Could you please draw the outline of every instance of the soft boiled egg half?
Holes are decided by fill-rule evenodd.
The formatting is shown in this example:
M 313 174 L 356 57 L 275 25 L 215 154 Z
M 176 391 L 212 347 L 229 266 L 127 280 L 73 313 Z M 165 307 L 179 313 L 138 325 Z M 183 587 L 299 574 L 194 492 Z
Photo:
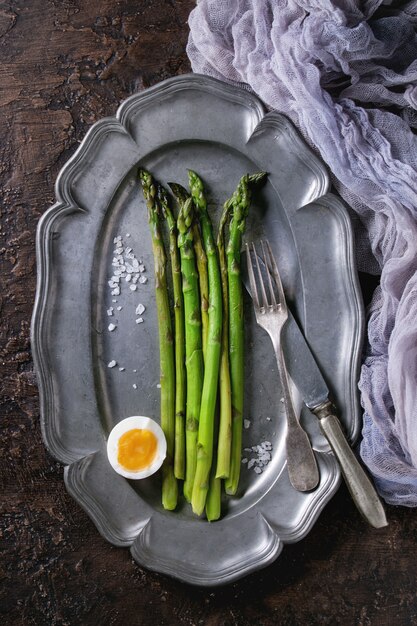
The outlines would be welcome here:
M 158 423 L 148 417 L 142 416 L 131 416 L 120 421 L 111 431 L 107 442 L 107 453 L 110 464 L 117 473 L 129 479 L 141 479 L 150 476 L 160 468 L 166 456 L 166 441 L 164 433 Z

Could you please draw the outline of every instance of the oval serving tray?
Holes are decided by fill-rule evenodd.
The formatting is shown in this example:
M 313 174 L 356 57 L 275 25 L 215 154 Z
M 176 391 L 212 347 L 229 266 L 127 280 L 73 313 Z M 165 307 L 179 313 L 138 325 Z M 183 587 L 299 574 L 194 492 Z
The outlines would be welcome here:
M 356 386 L 363 329 L 363 313 L 354 266 L 351 228 L 345 208 L 336 197 L 328 193 L 329 181 L 325 168 L 303 142 L 287 119 L 276 113 L 266 113 L 259 100 L 247 92 L 201 75 L 186 75 L 163 82 L 126 100 L 115 116 L 96 123 L 61 172 L 56 183 L 57 202 L 42 216 L 37 233 L 38 285 L 32 324 L 32 343 L 40 393 L 42 431 L 45 444 L 53 456 L 65 465 L 65 483 L 69 492 L 87 512 L 102 535 L 114 545 L 130 547 L 134 559 L 143 566 L 197 585 L 219 585 L 235 580 L 274 561 L 285 543 L 298 541 L 307 534 L 340 483 L 339 468 L 312 415 L 304 407 L 294 388 L 294 397 L 315 449 L 322 478 L 315 492 L 300 494 L 290 487 L 285 465 L 285 421 L 270 338 L 256 325 L 250 301 L 246 301 L 246 382 L 244 448 L 249 448 L 267 440 L 273 444 L 272 460 L 260 475 L 243 465 L 238 496 L 223 499 L 223 518 L 213 524 L 193 516 L 188 505 L 182 501 L 175 513 L 161 508 L 159 476 L 134 482 L 115 474 L 107 460 L 104 443 L 113 425 L 128 415 L 139 414 L 159 417 L 159 370 L 152 255 L 144 201 L 136 178 L 139 166 L 147 167 L 164 185 L 168 180 L 187 183 L 187 168 L 195 169 L 205 180 L 214 222 L 218 221 L 218 209 L 234 189 L 243 172 L 269 171 L 268 183 L 256 194 L 247 227 L 248 240 L 267 235 L 278 259 L 289 304 L 300 323 L 327 380 L 351 442 L 359 435 L 359 407 Z M 120 263 L 131 264 L 132 282 L 113 280 Z M 144 304 L 143 323 L 137 323 L 137 306 Z

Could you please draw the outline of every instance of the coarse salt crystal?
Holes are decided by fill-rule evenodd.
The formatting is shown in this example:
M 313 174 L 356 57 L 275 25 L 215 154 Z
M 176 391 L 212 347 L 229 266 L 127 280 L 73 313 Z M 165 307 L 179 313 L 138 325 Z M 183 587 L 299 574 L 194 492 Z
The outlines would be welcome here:
M 140 302 L 136 308 L 136 311 L 135 311 L 137 315 L 141 315 L 143 314 L 145 310 L 145 306 L 142 304 Z
M 130 273 L 128 274 L 127 274 L 125 278 L 126 282 L 130 282 L 132 277 Z
M 248 463 L 248 459 L 246 458 L 242 458 L 241 462 L 243 463 L 241 464 L 245 464 Z
M 129 238 L 131 236 L 130 233 L 126 233 L 125 236 L 125 237 Z
M 156 386 L 157 388 L 161 388 L 161 384 L 158 383 Z
M 130 284 L 130 290 L 135 291 L 137 289 L 137 285 L 135 284 Z
M 113 307 L 110 307 L 107 311 L 107 315 L 109 316 L 113 316 Z
M 143 284 L 145 284 L 146 283 L 148 279 L 144 276 L 142 274 L 139 278 L 139 282 Z
M 247 429 L 250 427 L 250 422 L 251 424 L 250 420 L 246 419 L 244 419 L 244 428 Z
M 120 372 L 125 371 L 125 367 L 119 367 L 119 371 L 122 371 Z
M 138 271 L 141 273 L 145 272 L 145 268 L 146 269 L 144 265 L 142 264 L 141 263 L 138 267 Z
M 120 311 L 124 308 L 121 306 L 117 306 L 117 310 Z
M 136 324 L 139 324 L 144 322 L 143 318 L 141 317 L 140 317 L 136 319 Z
M 112 323 L 108 325 L 108 330 L 111 332 L 115 330 L 116 329 L 116 325 Z
M 265 462 L 269 462 L 271 458 L 271 456 L 269 452 L 266 452 L 266 453 L 260 456 L 259 459 L 260 461 Z
M 116 295 L 116 296 L 120 295 L 120 287 L 117 287 L 115 288 L 111 291 L 111 295 Z
M 118 363 L 114 360 L 110 361 L 108 364 L 108 368 L 112 368 L 116 366 L 117 364 Z
M 268 465 L 271 460 L 272 443 L 269 441 L 262 441 L 259 445 L 255 445 L 250 448 L 244 448 L 244 451 L 251 453 L 254 456 L 248 461 L 247 466 L 248 469 L 253 468 L 256 473 L 258 474 L 262 473 L 263 469 Z
M 134 389 L 137 389 L 137 384 L 134 383 L 132 386 Z

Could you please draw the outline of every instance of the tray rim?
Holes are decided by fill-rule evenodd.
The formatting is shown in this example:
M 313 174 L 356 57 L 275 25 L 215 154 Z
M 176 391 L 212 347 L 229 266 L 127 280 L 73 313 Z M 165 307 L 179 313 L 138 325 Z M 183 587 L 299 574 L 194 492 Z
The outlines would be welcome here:
M 51 271 L 49 258 L 52 230 L 55 221 L 74 211 L 84 211 L 76 203 L 70 193 L 71 179 L 97 141 L 111 129 L 128 134 L 129 113 L 139 102 L 143 107 L 161 93 L 169 94 L 178 89 L 182 90 L 190 88 L 208 90 L 252 109 L 259 118 L 258 126 L 278 122 L 291 131 L 293 138 L 311 158 L 304 160 L 319 180 L 316 187 L 320 194 L 309 202 L 325 206 L 334 212 L 346 234 L 346 248 L 349 261 L 345 266 L 346 274 L 345 280 L 350 283 L 350 292 L 356 305 L 357 340 L 352 348 L 350 364 L 347 370 L 351 384 L 350 395 L 357 395 L 354 389 L 360 364 L 360 356 L 364 323 L 364 315 L 361 305 L 359 281 L 352 261 L 354 252 L 353 234 L 347 211 L 340 199 L 327 192 L 330 184 L 327 169 L 304 143 L 287 118 L 275 112 L 268 114 L 259 99 L 247 91 L 205 76 L 191 74 L 168 79 L 142 92 L 132 95 L 120 105 L 115 116 L 101 119 L 92 126 L 75 152 L 60 171 L 55 186 L 56 201 L 43 215 L 39 221 L 36 236 L 37 286 L 31 325 L 31 338 L 34 362 L 39 388 L 42 438 L 47 449 L 52 456 L 66 465 L 64 478 L 67 490 L 88 514 L 101 534 L 114 545 L 130 545 L 125 541 L 121 541 L 106 528 L 98 513 L 81 489 L 77 490 L 76 483 L 70 478 L 72 466 L 79 459 L 63 446 L 54 429 L 54 403 L 51 374 L 48 368 L 42 337 Z M 294 538 L 283 541 L 277 535 L 277 543 L 267 556 L 216 579 L 197 580 L 191 573 L 178 576 L 174 569 L 159 563 L 140 563 L 149 569 L 175 576 L 185 582 L 209 586 L 228 583 L 269 564 L 279 555 L 284 544 L 300 540 L 308 533 L 326 504 L 334 494 L 340 482 L 340 473 L 337 467 L 334 474 L 334 484 L 325 497 L 319 500 L 298 534 L 294 533 Z M 351 442 L 355 441 L 360 431 L 360 421 L 357 414 L 352 417 L 352 428 Z M 137 561 L 134 548 L 132 544 L 132 554 Z

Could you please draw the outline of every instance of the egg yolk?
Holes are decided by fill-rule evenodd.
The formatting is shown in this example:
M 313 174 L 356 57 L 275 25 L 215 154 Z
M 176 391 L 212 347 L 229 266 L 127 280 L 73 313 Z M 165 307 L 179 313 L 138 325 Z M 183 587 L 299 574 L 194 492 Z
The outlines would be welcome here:
M 124 469 L 134 471 L 142 470 L 151 464 L 155 457 L 157 449 L 157 439 L 154 433 L 149 430 L 143 429 L 132 429 L 123 434 L 119 439 L 118 444 L 118 462 Z

